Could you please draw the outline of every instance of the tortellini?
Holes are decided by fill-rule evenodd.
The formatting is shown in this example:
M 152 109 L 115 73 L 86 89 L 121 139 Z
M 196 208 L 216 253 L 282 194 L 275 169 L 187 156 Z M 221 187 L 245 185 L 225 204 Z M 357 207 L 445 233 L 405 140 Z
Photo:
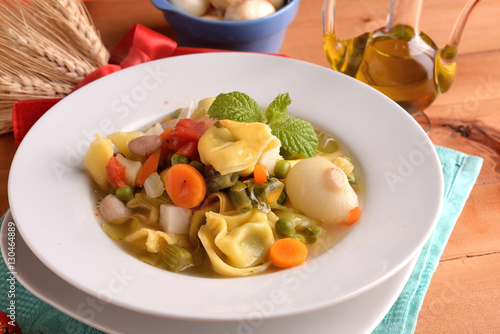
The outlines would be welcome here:
M 241 123 L 228 120 L 223 120 L 220 126 L 213 126 L 208 129 L 199 140 L 198 146 L 201 162 L 210 165 L 221 174 L 226 174 L 238 172 L 240 176 L 246 176 L 252 173 L 254 167 L 258 162 L 262 155 L 269 151 L 279 149 L 281 144 L 278 138 L 271 134 L 271 129 L 267 124 L 261 123 Z
M 272 227 L 278 218 L 271 212 L 267 214 L 257 209 L 254 209 L 246 213 L 234 215 L 224 215 L 213 212 L 206 212 L 206 224 L 200 227 L 198 235 L 209 257 L 211 263 L 214 270 L 223 275 L 230 276 L 245 276 L 265 270 L 270 264 L 268 256 L 269 249 L 275 240 Z
M 169 245 L 174 244 L 178 244 L 184 247 L 188 247 L 190 243 L 187 235 L 170 235 L 165 232 L 148 228 L 142 228 L 127 236 L 124 240 L 130 243 L 134 243 L 144 245 L 149 252 L 154 253 L 158 252 L 163 245 L 161 244 L 165 242 Z

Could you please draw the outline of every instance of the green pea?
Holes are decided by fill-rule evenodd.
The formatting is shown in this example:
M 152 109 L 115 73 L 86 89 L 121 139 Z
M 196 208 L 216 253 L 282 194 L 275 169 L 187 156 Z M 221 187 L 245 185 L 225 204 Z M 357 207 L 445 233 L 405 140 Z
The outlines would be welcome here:
M 171 164 L 172 166 L 178 164 L 188 164 L 190 163 L 190 159 L 178 153 L 176 153 L 172 156 L 171 160 Z
M 306 238 L 301 234 L 294 234 L 289 237 L 292 238 L 293 238 L 298 240 L 305 244 L 307 243 Z
M 356 193 L 359 192 L 360 188 L 360 186 L 357 182 L 353 181 L 355 182 L 349 182 L 349 184 L 350 184 L 352 188 Z
M 121 200 L 126 202 L 133 198 L 134 195 L 131 187 L 127 185 L 125 185 L 117 189 L 116 190 L 115 195 Z
M 286 218 L 279 218 L 275 225 L 276 232 L 279 236 L 284 237 L 291 237 L 293 236 L 295 232 L 294 228 L 294 224 L 290 219 Z
M 279 160 L 276 164 L 274 170 L 274 174 L 277 178 L 282 179 L 286 178 L 287 175 L 291 167 L 291 163 L 286 160 Z
M 317 236 L 321 233 L 323 229 L 321 227 L 313 225 L 314 226 L 310 226 L 307 230 L 307 232 L 309 235 L 313 235 Z
M 316 242 L 317 242 L 319 234 L 321 234 L 321 233 L 323 229 L 322 228 L 318 226 L 313 225 L 311 226 L 297 226 L 296 229 L 297 235 L 302 238 L 303 243 L 312 244 Z

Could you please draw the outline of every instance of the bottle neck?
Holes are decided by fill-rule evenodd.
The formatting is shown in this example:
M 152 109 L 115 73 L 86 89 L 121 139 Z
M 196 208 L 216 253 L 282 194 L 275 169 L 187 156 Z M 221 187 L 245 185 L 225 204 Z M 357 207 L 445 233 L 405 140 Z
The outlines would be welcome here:
M 423 0 L 390 0 L 389 14 L 387 19 L 386 32 L 390 31 L 393 27 L 400 25 L 404 25 L 412 27 L 416 35 L 420 33 L 419 28 L 421 13 L 422 12 Z

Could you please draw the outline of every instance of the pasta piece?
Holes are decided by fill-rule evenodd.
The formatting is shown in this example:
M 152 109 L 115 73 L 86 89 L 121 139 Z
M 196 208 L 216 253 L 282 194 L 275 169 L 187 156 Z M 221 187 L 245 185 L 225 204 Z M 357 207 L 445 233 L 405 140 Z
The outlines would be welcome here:
M 116 132 L 111 134 L 106 137 L 111 140 L 121 154 L 122 153 L 126 157 L 129 153 L 128 145 L 130 141 L 138 137 L 142 136 L 146 135 L 145 134 L 141 132 L 134 131 L 132 132 Z
M 146 248 L 149 252 L 155 253 L 159 251 L 162 247 L 162 243 L 165 242 L 169 245 L 174 244 L 178 244 L 186 248 L 190 246 L 189 238 L 185 235 L 170 235 L 165 232 L 148 228 L 142 228 L 124 238 L 124 241 L 137 245 L 143 243 Z
M 142 193 L 136 193 L 132 199 L 127 202 L 127 207 L 134 210 L 134 212 L 142 212 L 140 213 L 136 213 L 136 216 L 140 216 L 139 220 L 144 223 L 149 224 L 149 225 L 158 223 L 159 217 L 159 208 L 161 204 L 172 204 L 172 202 L 163 197 L 151 198 L 146 195 Z
M 207 212 L 206 217 L 207 223 L 200 227 L 198 235 L 208 255 L 213 268 L 219 273 L 226 276 L 245 276 L 265 270 L 270 264 L 268 256 L 269 249 L 275 240 L 272 227 L 278 218 L 272 212 L 267 214 L 257 209 L 254 209 L 246 213 L 232 216 L 219 214 L 214 212 Z
M 251 174 L 255 165 L 263 154 L 281 145 L 279 139 L 271 134 L 271 130 L 269 126 L 263 123 L 243 123 L 226 120 L 220 122 L 225 126 L 213 126 L 208 129 L 200 139 L 198 145 L 201 161 L 205 164 L 211 165 L 221 174 L 226 174 L 238 172 L 240 176 L 246 176 Z
M 86 154 L 84 160 L 84 164 L 93 179 L 102 189 L 106 189 L 109 185 L 108 180 L 108 175 L 106 171 L 106 167 L 110 159 L 113 155 L 113 143 L 108 139 L 98 134 L 96 136 L 97 138 L 92 141 Z
M 198 232 L 200 227 L 206 222 L 206 218 L 205 213 L 211 211 L 221 213 L 223 214 L 229 212 L 234 211 L 235 209 L 228 195 L 222 192 L 217 192 L 209 195 L 205 200 L 199 209 L 195 210 L 192 214 L 189 229 L 189 237 L 192 243 L 198 246 L 199 245 Z

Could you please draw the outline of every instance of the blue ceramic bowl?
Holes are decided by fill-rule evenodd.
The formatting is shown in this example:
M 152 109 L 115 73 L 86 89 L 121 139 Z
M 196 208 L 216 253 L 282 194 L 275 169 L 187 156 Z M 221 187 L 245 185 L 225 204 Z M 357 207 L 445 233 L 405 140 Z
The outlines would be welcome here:
M 163 11 L 165 17 L 169 24 L 173 27 L 178 45 L 183 46 L 212 48 L 239 51 L 248 51 L 270 53 L 275 53 L 279 52 L 287 28 L 296 16 L 300 0 L 289 0 L 286 5 L 271 15 L 258 19 L 243 21 L 219 21 L 206 19 L 188 14 L 176 8 L 170 4 L 168 0 L 151 0 L 155 7 Z

